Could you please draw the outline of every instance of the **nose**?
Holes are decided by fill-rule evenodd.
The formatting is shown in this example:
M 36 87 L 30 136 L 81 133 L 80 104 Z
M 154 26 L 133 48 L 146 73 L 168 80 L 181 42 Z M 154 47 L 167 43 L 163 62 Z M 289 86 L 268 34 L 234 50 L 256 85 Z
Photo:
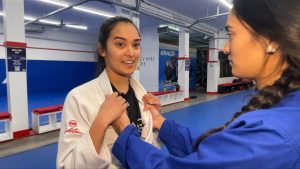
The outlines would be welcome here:
M 230 45 L 228 41 L 227 41 L 224 46 L 223 49 L 223 53 L 228 54 L 230 54 Z
M 127 52 L 126 52 L 128 56 L 132 57 L 133 56 L 134 56 L 135 49 L 130 45 L 128 45 L 127 48 Z

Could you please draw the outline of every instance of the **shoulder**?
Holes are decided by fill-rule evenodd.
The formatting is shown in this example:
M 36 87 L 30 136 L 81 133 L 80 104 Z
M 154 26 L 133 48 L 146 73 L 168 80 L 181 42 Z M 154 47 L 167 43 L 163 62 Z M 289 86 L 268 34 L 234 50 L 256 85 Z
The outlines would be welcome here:
M 246 124 L 244 125 L 255 124 L 260 125 L 264 124 L 265 125 L 276 126 L 284 128 L 288 128 L 292 127 L 293 128 L 298 126 L 300 130 L 300 125 L 296 125 L 300 120 L 300 107 L 274 107 L 276 108 L 258 110 L 246 113 L 242 115 L 233 122 L 234 125 L 238 122 L 242 121 Z
M 69 93 L 74 94 L 78 93 L 82 93 L 90 90 L 96 88 L 97 84 L 97 79 L 93 79 L 93 80 L 87 82 L 81 85 L 76 87 L 69 92 Z
M 281 107 L 281 108 L 264 109 L 246 113 L 246 114 L 242 115 L 231 123 L 226 129 L 227 130 L 245 134 L 249 136 L 249 133 L 254 133 L 252 138 L 261 139 L 257 137 L 263 138 L 267 140 L 278 140 L 284 141 L 288 143 L 292 146 L 297 148 L 300 153 L 300 132 L 299 134 L 300 127 L 299 123 L 300 119 L 300 108 L 286 107 L 285 108 Z
M 73 89 L 68 93 L 67 98 L 86 98 L 88 97 L 97 95 L 97 93 L 102 93 L 98 83 L 98 79 L 96 78 L 77 87 Z

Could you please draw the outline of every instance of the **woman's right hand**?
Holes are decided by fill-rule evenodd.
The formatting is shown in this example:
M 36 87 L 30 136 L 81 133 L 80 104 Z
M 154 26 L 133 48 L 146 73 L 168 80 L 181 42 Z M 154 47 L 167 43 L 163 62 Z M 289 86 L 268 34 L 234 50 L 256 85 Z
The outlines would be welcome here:
M 100 152 L 105 134 L 106 130 L 108 127 L 110 125 L 117 119 L 125 112 L 128 105 L 125 99 L 120 96 L 118 96 L 118 93 L 114 92 L 112 95 L 106 96 L 105 100 L 101 106 L 99 110 L 98 114 L 91 126 L 89 132 L 95 149 L 98 154 Z
M 105 100 L 101 106 L 98 113 L 98 116 L 101 121 L 104 125 L 108 126 L 114 121 L 120 117 L 121 117 L 122 113 L 124 113 L 125 112 L 128 105 L 125 99 L 120 96 L 119 96 L 117 92 L 114 92 L 112 95 L 108 96 L 106 96 Z

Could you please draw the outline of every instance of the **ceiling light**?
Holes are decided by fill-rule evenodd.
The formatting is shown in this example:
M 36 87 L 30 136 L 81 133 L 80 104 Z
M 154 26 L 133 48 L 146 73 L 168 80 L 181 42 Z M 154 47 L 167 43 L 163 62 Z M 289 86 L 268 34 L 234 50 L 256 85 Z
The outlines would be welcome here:
M 115 16 L 101 11 L 90 10 L 90 9 L 80 7 L 74 6 L 73 9 L 88 13 L 94 14 L 106 17 L 113 17 Z M 71 6 L 65 3 L 51 0 L 41 0 L 39 1 L 44 2 L 56 5 L 66 7 L 68 7 Z
M 218 0 L 221 2 L 230 9 L 232 9 L 233 5 L 225 0 Z
M 43 20 L 39 20 L 39 22 L 44 23 L 55 25 L 59 25 L 62 23 L 58 22 L 45 19 L 41 19 Z
M 74 28 L 78 29 L 87 30 L 87 26 L 77 25 L 72 25 L 66 24 L 65 26 L 67 27 Z
M 40 0 L 40 1 L 51 4 L 65 7 L 68 7 L 69 5 L 64 3 L 50 0 Z
M 49 24 L 54 25 L 61 25 L 61 22 L 54 21 L 45 19 L 41 19 L 43 20 L 38 20 L 38 22 Z M 65 26 L 71 28 L 86 30 L 89 28 L 87 26 L 75 25 L 70 25 L 66 24 Z M 33 21 L 37 19 L 32 17 L 26 16 L 24 16 L 24 20 L 26 20 Z M 3 16 L 3 12 L 1 10 L 0 12 L 0 16 Z
M 109 14 L 97 11 L 86 9 L 87 8 L 78 7 L 74 6 L 76 7 L 73 7 L 73 9 L 85 12 L 98 15 L 108 17 L 114 17 L 114 16 Z
M 24 15 L 24 19 L 26 20 L 33 21 L 37 19 L 31 17 L 25 16 Z

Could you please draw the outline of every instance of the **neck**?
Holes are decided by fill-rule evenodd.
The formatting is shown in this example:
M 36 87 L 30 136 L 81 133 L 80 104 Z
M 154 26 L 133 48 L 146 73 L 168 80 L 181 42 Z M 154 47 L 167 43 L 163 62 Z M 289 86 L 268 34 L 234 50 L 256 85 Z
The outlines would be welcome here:
M 106 69 L 108 77 L 110 81 L 118 91 L 123 93 L 127 93 L 128 89 L 129 89 L 129 78 L 131 78 L 127 76 L 123 76 L 116 73 L 108 69 Z
M 275 82 L 277 80 L 280 78 L 280 75 L 275 75 L 277 76 L 271 75 L 268 77 L 264 78 L 255 80 L 256 82 L 256 86 L 258 90 L 260 90 L 265 87 L 268 86 L 272 86 Z
M 262 76 L 259 78 L 255 79 L 256 83 L 257 89 L 261 90 L 263 88 L 267 86 L 272 86 L 275 82 L 276 80 L 280 79 L 283 72 L 288 66 L 288 65 L 289 64 L 285 63 L 280 66 L 278 66 L 274 67 L 274 71 L 266 75 Z

